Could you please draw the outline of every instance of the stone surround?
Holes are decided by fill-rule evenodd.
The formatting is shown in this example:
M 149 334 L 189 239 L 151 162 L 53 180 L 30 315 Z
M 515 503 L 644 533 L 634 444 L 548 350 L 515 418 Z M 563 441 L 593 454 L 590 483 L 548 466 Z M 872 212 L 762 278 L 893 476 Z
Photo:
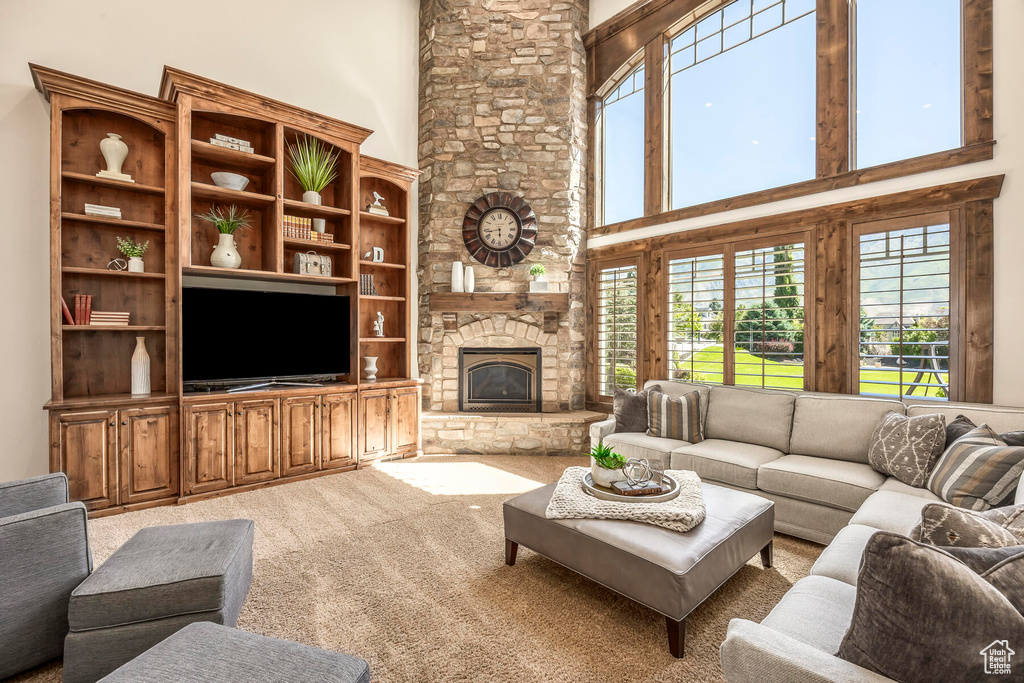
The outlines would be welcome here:
M 538 346 L 543 349 L 542 404 L 545 413 L 580 411 L 584 403 L 585 184 L 586 144 L 585 55 L 581 37 L 587 26 L 589 0 L 425 0 L 421 3 L 420 102 L 419 291 L 418 366 L 424 382 L 424 445 L 427 452 L 464 452 L 454 435 L 477 440 L 476 427 L 432 428 L 435 421 L 460 419 L 452 424 L 484 425 L 488 421 L 462 419 L 457 411 L 458 351 L 459 346 L 499 347 Z M 492 269 L 474 261 L 463 245 L 461 223 L 468 206 L 485 193 L 502 190 L 520 195 L 535 209 L 539 228 L 538 243 L 524 262 L 510 268 Z M 542 313 L 496 313 L 484 311 L 458 315 L 453 329 L 445 329 L 442 312 L 430 309 L 430 293 L 450 291 L 453 259 L 474 267 L 478 292 L 528 291 L 530 265 L 544 263 L 552 291 L 569 292 L 571 309 L 546 330 Z M 583 442 L 572 426 L 553 426 L 534 415 L 534 423 L 516 421 L 504 436 L 481 425 L 479 435 L 494 434 L 494 441 L 518 452 L 579 452 Z M 468 452 L 499 452 L 478 449 L 475 443 Z M 538 429 L 532 437 L 517 431 Z
M 590 451 L 589 425 L 593 422 L 604 419 L 607 415 L 591 411 L 570 411 L 555 413 L 530 414 L 518 413 L 424 413 L 422 423 L 423 449 L 425 454 L 505 454 L 528 455 L 581 455 Z

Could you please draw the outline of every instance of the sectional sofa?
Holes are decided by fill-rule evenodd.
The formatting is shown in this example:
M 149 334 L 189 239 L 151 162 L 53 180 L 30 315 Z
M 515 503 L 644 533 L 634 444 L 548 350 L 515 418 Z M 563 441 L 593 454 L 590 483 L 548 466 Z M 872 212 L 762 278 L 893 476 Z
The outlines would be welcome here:
M 694 470 L 703 480 L 767 497 L 776 503 L 775 527 L 778 531 L 828 545 L 812 568 L 811 575 L 797 582 L 761 624 L 733 619 L 722 647 L 723 672 L 730 683 L 742 683 L 768 680 L 812 682 L 891 680 L 835 657 L 852 618 L 860 559 L 868 539 L 877 529 L 907 534 L 919 520 L 922 507 L 941 500 L 926 489 L 915 488 L 872 470 L 867 457 L 872 432 L 880 417 L 889 409 L 912 416 L 940 412 L 949 421 L 962 414 L 1001 433 L 1024 428 L 1024 409 L 975 404 L 900 401 L 828 394 L 802 394 L 780 391 L 698 385 L 665 381 L 650 381 L 671 397 L 699 391 L 705 440 L 696 444 L 652 437 L 642 433 L 616 433 L 614 417 L 591 425 L 592 443 L 605 442 L 627 457 L 658 458 L 669 468 Z M 1024 503 L 1024 487 L 1018 486 L 1016 503 Z

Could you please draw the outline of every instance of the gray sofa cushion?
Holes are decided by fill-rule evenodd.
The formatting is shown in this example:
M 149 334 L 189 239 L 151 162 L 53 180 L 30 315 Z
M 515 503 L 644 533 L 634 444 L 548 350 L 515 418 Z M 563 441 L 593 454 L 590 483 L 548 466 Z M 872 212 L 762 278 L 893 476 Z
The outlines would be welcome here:
M 787 455 L 759 467 L 757 480 L 758 488 L 765 491 L 788 496 L 850 511 L 857 511 L 865 500 L 883 484 L 886 478 L 865 464 L 799 455 Z
M 206 622 L 189 625 L 102 679 L 103 683 L 240 683 L 370 683 L 370 671 L 366 661 L 356 657 L 291 642 L 249 633 Z
M 779 603 L 762 622 L 762 624 L 804 643 L 830 654 L 837 652 L 850 623 L 856 599 L 856 588 L 846 583 L 822 576 L 808 576 L 796 582 Z
M 870 496 L 852 517 L 849 524 L 860 524 L 878 529 L 908 535 L 920 520 L 922 508 L 939 500 L 903 494 L 891 491 L 878 491 Z
M 849 524 L 841 530 L 824 550 L 812 566 L 811 575 L 828 577 L 852 585 L 856 585 L 861 557 L 865 546 L 870 538 L 879 529 L 859 524 Z
M 792 424 L 795 395 L 787 392 L 715 386 L 710 391 L 705 437 L 761 445 L 784 452 L 790 452 L 790 432 Z
M 940 501 L 940 498 L 926 488 L 913 487 L 890 476 L 886 480 L 878 489 L 880 491 L 889 491 L 902 494 L 926 499 L 930 501 Z
M 978 425 L 964 415 L 960 414 L 951 422 L 947 421 L 946 430 L 946 438 L 945 447 L 948 448 L 952 443 L 972 430 L 977 428 Z M 998 438 L 1010 446 L 1024 446 L 1024 431 L 1018 430 L 998 434 Z
M 902 403 L 892 400 L 837 396 L 799 395 L 795 401 L 791 444 L 788 453 L 823 457 L 867 464 L 872 435 L 881 417 L 890 410 L 904 415 L 906 411 Z
M 62 471 L 21 480 L 0 483 L 0 518 L 11 516 L 42 509 L 48 507 L 68 503 L 68 481 L 66 476 Z
M 729 484 L 743 488 L 753 490 L 757 488 L 757 471 L 760 466 L 777 459 L 783 455 L 780 451 L 753 444 L 715 439 L 709 439 L 700 443 L 684 446 L 673 451 L 671 458 L 671 468 L 676 469 L 693 470 L 704 480 Z
M 907 414 L 912 416 L 930 413 L 939 413 L 945 416 L 947 424 L 955 420 L 957 416 L 964 415 L 978 425 L 986 424 L 998 433 L 1017 431 L 1024 429 L 1024 408 L 961 403 L 937 403 L 933 401 L 920 404 L 910 403 L 907 407 Z
M 135 534 L 87 579 L 72 592 L 69 613 L 70 628 L 74 631 L 123 625 L 178 615 L 221 610 L 232 613 L 234 622 L 251 583 L 254 522 L 241 519 L 146 528 Z
M 617 453 L 627 458 L 636 458 L 657 459 L 661 461 L 666 468 L 671 466 L 670 456 L 673 450 L 689 444 L 684 441 L 647 436 L 645 433 L 614 433 L 604 438 L 603 442 L 612 448 Z
M 710 386 L 702 384 L 694 384 L 683 382 L 664 380 L 652 380 L 645 382 L 644 390 L 654 387 L 672 398 L 677 398 L 697 390 L 700 396 L 700 407 L 702 426 L 702 431 L 706 428 L 710 390 Z

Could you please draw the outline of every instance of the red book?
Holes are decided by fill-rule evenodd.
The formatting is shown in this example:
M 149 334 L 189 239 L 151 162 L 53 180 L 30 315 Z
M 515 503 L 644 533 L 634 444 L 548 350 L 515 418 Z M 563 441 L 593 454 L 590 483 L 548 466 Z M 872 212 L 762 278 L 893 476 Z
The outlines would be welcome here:
M 90 324 L 91 320 L 92 304 L 92 295 L 85 295 L 85 323 L 86 325 Z
M 67 324 L 72 325 L 76 324 L 75 320 L 66 302 L 62 296 L 61 300 L 62 312 L 65 320 Z
M 84 299 L 83 295 L 77 294 L 75 296 L 75 311 L 74 316 L 76 324 L 80 325 L 84 324 Z

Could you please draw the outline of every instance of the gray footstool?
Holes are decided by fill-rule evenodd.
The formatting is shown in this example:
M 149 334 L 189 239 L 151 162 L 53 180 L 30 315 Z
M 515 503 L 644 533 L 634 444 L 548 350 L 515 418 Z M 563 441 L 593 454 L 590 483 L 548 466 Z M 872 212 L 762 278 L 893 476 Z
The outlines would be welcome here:
M 252 581 L 252 550 L 254 523 L 250 520 L 228 520 L 224 521 L 146 528 L 134 535 L 72 593 L 69 608 L 69 631 L 64 646 L 64 683 L 93 683 L 189 624 L 204 620 L 234 627 Z
M 363 659 L 296 643 L 253 634 L 210 623 L 191 624 L 102 679 L 103 683 L 370 683 L 369 665 Z

